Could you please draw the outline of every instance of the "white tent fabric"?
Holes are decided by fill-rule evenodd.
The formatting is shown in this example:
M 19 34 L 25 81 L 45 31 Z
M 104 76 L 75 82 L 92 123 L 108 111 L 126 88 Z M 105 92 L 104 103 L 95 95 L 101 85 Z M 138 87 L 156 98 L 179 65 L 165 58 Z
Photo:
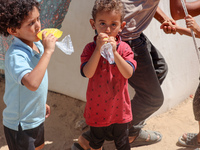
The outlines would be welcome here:
M 75 0 L 71 2 L 68 13 L 65 18 L 61 30 L 64 32 L 63 37 L 69 34 L 71 35 L 72 41 L 74 48 L 75 52 L 71 55 L 65 55 L 62 51 L 56 50 L 53 56 L 48 68 L 49 74 L 49 89 L 53 91 L 68 95 L 81 100 L 86 101 L 87 78 L 83 78 L 80 73 L 80 56 L 85 45 L 89 42 L 93 40 L 94 32 L 89 23 L 89 19 L 91 18 L 91 10 L 95 0 L 85 0 L 77 1 Z M 194 44 L 192 38 L 186 36 L 182 36 L 178 34 L 174 35 L 170 34 L 165 34 L 160 28 L 160 23 L 154 19 L 149 26 L 144 32 L 155 46 L 159 49 L 164 56 L 168 64 L 169 70 L 167 77 L 164 82 L 162 86 L 163 91 L 165 96 L 165 100 L 163 105 L 157 113 L 160 113 L 165 111 L 176 105 L 187 98 L 192 94 L 194 94 L 195 91 L 199 82 L 199 64 L 195 50 Z M 170 16 L 169 0 L 161 0 L 159 5 L 166 14 Z M 181 26 L 185 26 L 184 20 L 178 21 L 176 22 Z M 131 88 L 129 88 L 131 97 L 134 95 L 134 90 Z M 199 39 L 197 39 L 197 45 L 200 45 Z M 196 20 L 200 20 L 200 17 L 196 17 Z

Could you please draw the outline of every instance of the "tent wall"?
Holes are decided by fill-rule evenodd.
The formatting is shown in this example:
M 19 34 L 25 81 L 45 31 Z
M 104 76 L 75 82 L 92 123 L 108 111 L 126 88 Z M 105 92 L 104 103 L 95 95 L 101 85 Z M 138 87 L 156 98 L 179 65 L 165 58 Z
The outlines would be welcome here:
M 80 56 L 85 45 L 89 42 L 93 41 L 94 32 L 89 23 L 89 19 L 91 18 L 91 12 L 94 0 L 72 0 L 67 14 L 65 18 L 61 29 L 64 33 L 60 40 L 66 35 L 70 34 L 73 44 L 75 52 L 70 55 L 66 55 L 58 49 L 54 52 L 50 63 L 48 68 L 49 76 L 49 90 L 65 94 L 70 96 L 81 100 L 86 101 L 85 93 L 86 93 L 88 79 L 81 76 L 80 71 Z M 146 30 L 144 32 L 154 45 L 158 48 L 165 58 L 168 65 L 169 71 L 167 76 L 162 86 L 165 98 L 164 103 L 162 107 L 157 113 L 163 112 L 189 97 L 190 95 L 194 93 L 197 87 L 199 80 L 199 64 L 192 38 L 186 36 L 182 36 L 178 34 L 174 35 L 170 34 L 165 34 L 160 28 L 160 23 L 153 19 L 153 20 Z M 159 5 L 166 14 L 170 16 L 169 7 L 169 0 L 161 0 L 160 5 Z M 176 22 L 181 26 L 185 26 L 184 20 L 178 21 Z M 134 91 L 131 87 L 129 89 L 131 97 L 134 95 Z M 196 43 L 200 45 L 199 38 Z M 198 16 L 196 19 L 200 19 Z

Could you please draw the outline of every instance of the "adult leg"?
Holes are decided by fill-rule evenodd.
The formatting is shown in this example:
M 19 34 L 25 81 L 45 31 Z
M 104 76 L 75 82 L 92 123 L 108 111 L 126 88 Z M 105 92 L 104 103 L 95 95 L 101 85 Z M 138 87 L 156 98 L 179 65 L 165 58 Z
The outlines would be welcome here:
M 133 136 L 134 137 L 138 135 L 144 125 L 144 121 L 157 110 L 161 107 L 162 104 L 164 99 L 162 91 L 160 85 L 163 81 L 167 73 L 167 66 L 162 56 L 157 50 L 151 43 L 148 39 L 147 37 L 142 34 L 141 34 L 140 38 L 130 41 L 127 42 L 131 47 L 134 52 L 135 56 L 135 60 L 137 61 L 137 67 L 136 71 L 133 76 L 129 79 L 129 84 L 134 88 L 136 93 L 132 101 L 131 102 L 132 106 L 133 120 L 131 123 L 132 125 L 129 131 L 129 136 Z
M 160 84 L 161 85 L 166 77 L 168 72 L 168 68 L 167 64 L 164 59 L 164 58 L 160 52 L 153 46 L 155 45 L 151 45 L 153 44 L 146 38 L 148 42 L 147 42 L 149 46 L 147 46 L 152 48 L 147 48 L 150 50 L 150 54 L 152 59 L 153 64 L 158 80 Z
M 199 110 L 200 106 L 200 82 L 199 85 L 196 91 L 193 101 L 193 109 L 195 120 L 198 121 L 199 127 L 199 132 L 197 133 L 186 133 L 182 135 L 179 139 L 178 143 L 183 146 L 192 147 L 200 147 L 200 108 Z
M 197 138 L 198 136 L 197 141 L 198 139 L 198 143 L 200 143 L 200 82 L 197 90 L 195 94 L 195 96 L 193 102 L 193 110 L 196 122 L 197 121 L 198 121 L 199 127 L 199 132 Z

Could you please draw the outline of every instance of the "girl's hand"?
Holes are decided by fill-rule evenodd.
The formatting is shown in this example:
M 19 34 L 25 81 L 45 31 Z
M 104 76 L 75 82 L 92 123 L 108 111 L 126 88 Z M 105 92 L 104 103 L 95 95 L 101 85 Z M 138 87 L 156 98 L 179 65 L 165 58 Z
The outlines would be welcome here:
M 51 54 L 54 52 L 55 48 L 55 44 L 57 40 L 57 38 L 52 34 L 51 33 L 46 36 L 46 33 L 48 32 L 44 31 L 42 35 L 42 40 L 43 38 L 42 42 L 44 47 L 44 51 Z
M 50 114 L 50 106 L 46 104 L 46 114 L 45 118 L 48 118 Z

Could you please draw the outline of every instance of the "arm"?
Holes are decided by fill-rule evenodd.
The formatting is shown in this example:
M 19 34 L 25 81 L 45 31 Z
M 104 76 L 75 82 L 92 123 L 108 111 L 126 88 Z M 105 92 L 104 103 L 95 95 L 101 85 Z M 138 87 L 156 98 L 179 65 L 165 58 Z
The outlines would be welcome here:
M 125 61 L 117 51 L 115 51 L 114 54 L 115 62 L 120 72 L 124 77 L 125 78 L 127 79 L 131 77 L 133 73 L 133 67 Z
M 86 77 L 89 78 L 93 77 L 94 74 L 98 65 L 101 55 L 100 52 L 101 46 L 106 42 L 105 38 L 109 38 L 107 37 L 109 36 L 103 33 L 100 33 L 97 37 L 96 43 L 96 47 L 92 55 L 88 61 L 83 68 L 83 72 Z
M 28 73 L 22 78 L 22 82 L 24 86 L 26 86 L 29 90 L 34 91 L 36 91 L 40 85 L 42 81 L 46 71 L 48 65 L 52 54 L 53 54 L 55 47 L 55 43 L 57 40 L 58 39 L 51 34 L 49 34 L 46 38 L 45 36 L 46 32 L 43 33 L 43 38 L 44 52 L 38 63 L 34 69 L 29 73 Z
M 161 24 L 162 28 L 160 29 L 163 29 L 166 34 L 171 33 L 175 34 L 176 33 L 176 29 L 172 26 L 163 25 L 164 22 L 169 21 L 174 25 L 177 23 L 172 19 L 170 18 L 158 7 L 154 16 L 155 19 L 159 21 L 162 25 Z
M 180 35 L 184 35 L 191 36 L 191 30 L 190 29 L 178 26 L 177 27 L 176 29 L 177 31 Z M 194 32 L 196 37 L 199 38 L 199 36 Z
M 163 24 L 163 25 L 172 26 L 175 28 L 176 28 L 176 30 L 180 35 L 184 35 L 191 36 L 191 30 L 188 28 L 181 27 L 177 25 L 172 25 L 172 23 L 170 22 L 166 22 L 164 23 Z M 199 38 L 200 38 L 200 34 L 199 33 L 198 35 L 196 30 L 193 30 L 196 37 Z
M 161 7 L 158 7 L 154 16 L 154 18 L 160 22 L 162 24 L 164 21 L 169 20 L 173 20 L 167 16 L 160 8 Z
M 131 77 L 133 73 L 133 67 L 124 60 L 119 54 L 116 50 L 116 42 L 114 37 L 110 37 L 109 40 L 109 41 L 111 44 L 113 48 L 113 51 L 115 62 L 120 72 L 124 77 L 125 78 L 127 79 Z
M 181 0 L 170 0 L 170 11 L 173 18 L 173 19 L 177 20 L 182 19 L 186 16 L 185 15 L 182 5 Z M 185 2 L 186 6 L 187 9 L 189 14 L 193 16 L 196 16 L 200 14 L 200 0 L 196 0 L 198 1 L 190 2 Z
M 200 27 L 196 22 L 196 20 L 190 15 L 186 16 L 185 19 L 187 28 L 189 28 L 193 30 L 198 37 L 200 37 Z

